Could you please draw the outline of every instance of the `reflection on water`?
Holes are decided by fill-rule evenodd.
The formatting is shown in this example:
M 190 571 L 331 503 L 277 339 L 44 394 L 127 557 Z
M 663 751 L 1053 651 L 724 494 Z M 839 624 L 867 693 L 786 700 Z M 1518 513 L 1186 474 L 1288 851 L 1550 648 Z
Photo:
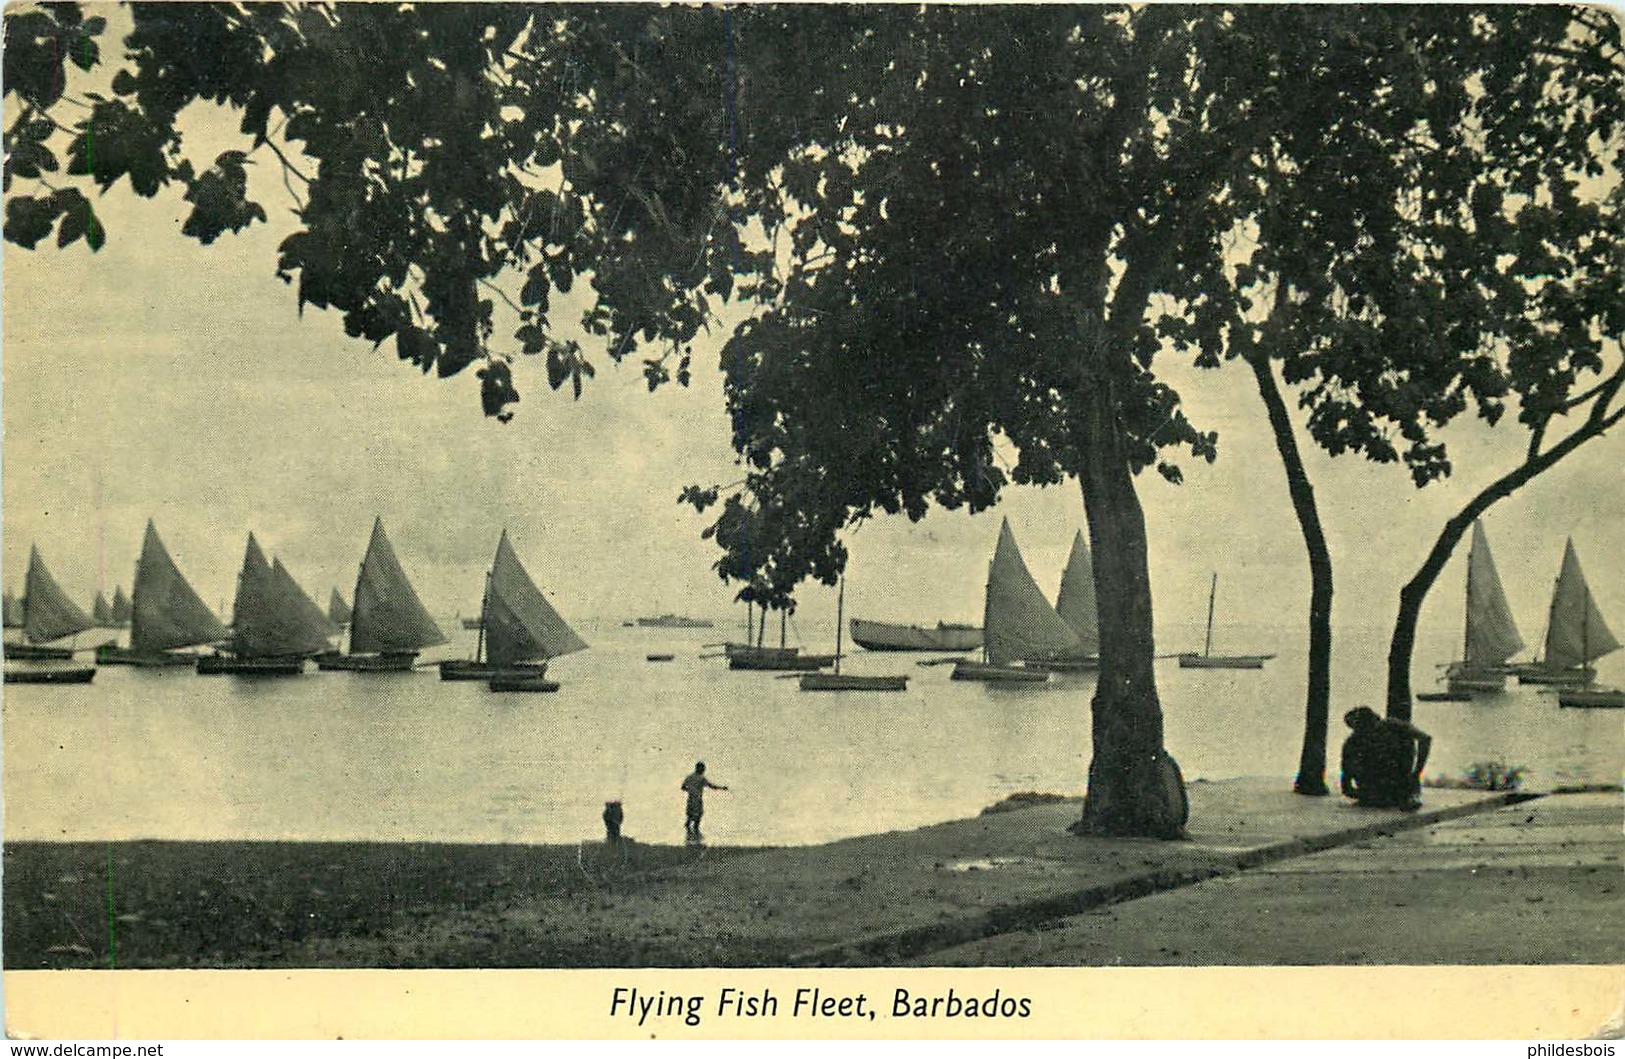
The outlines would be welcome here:
M 699 658 L 717 630 L 603 629 L 592 635 L 594 649 L 554 663 L 563 690 L 553 695 L 492 695 L 480 683 L 442 682 L 433 674 L 310 673 L 297 679 L 200 678 L 188 672 L 107 667 L 87 686 L 5 688 L 5 835 L 10 839 L 238 838 L 532 842 L 598 838 L 603 801 L 623 800 L 626 833 L 643 841 L 681 841 L 684 797 L 677 786 L 699 758 L 729 791 L 708 791 L 704 830 L 714 843 L 807 843 L 964 817 L 1015 791 L 1081 792 L 1088 762 L 1090 677 L 1057 677 L 1045 685 L 1001 686 L 949 681 L 949 666 L 916 667 L 917 656 L 856 653 L 843 667 L 853 673 L 908 673 L 906 693 L 802 694 L 793 680 L 727 671 L 723 660 Z M 1167 742 L 1189 778 L 1266 774 L 1290 784 L 1301 740 L 1304 678 L 1298 630 L 1258 634 L 1257 649 L 1280 653 L 1263 671 L 1180 670 L 1172 660 L 1158 662 Z M 1619 781 L 1625 754 L 1617 712 L 1559 709 L 1554 697 L 1512 684 L 1507 693 L 1470 703 L 1419 703 L 1415 720 L 1436 737 L 1429 773 L 1458 774 L 1466 764 L 1491 758 L 1530 767 L 1530 785 Z M 1347 637 L 1336 654 L 1330 755 L 1334 772 L 1343 710 L 1363 702 L 1381 708 L 1382 639 Z M 1417 688 L 1424 691 L 1450 650 L 1447 642 L 1418 650 Z M 1606 683 L 1625 681 L 1616 655 L 1602 673 Z M 650 651 L 671 651 L 676 661 L 650 665 Z

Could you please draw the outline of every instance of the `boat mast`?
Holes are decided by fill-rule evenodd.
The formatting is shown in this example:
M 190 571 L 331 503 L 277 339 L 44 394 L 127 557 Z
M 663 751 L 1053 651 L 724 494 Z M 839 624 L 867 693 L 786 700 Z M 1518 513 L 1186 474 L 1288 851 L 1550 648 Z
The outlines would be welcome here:
M 844 573 L 840 580 L 838 596 L 836 649 L 834 661 L 834 671 L 837 677 L 840 673 L 840 669 L 842 646 L 842 630 L 844 615 Z
M 787 643 L 786 638 L 787 609 L 781 609 L 781 621 L 780 650 L 784 649 Z
M 358 567 L 358 573 L 355 588 L 352 595 L 352 603 L 348 633 L 350 645 L 350 655 L 355 655 L 354 640 L 356 632 L 356 606 L 360 603 L 362 582 L 365 572 L 365 555 L 362 562 Z
M 482 597 L 479 624 L 477 632 L 476 663 L 483 661 L 484 649 L 484 636 L 488 612 L 491 579 L 492 573 L 488 570 Z M 354 626 L 353 613 L 352 615 L 352 636 Z
M 1206 636 L 1204 646 L 1204 657 L 1210 656 L 1211 640 L 1216 590 L 1217 573 L 1213 572 L 1210 590 L 1210 596 L 1207 620 Z
M 1464 664 L 1463 668 L 1470 668 L 1473 616 L 1473 551 L 1469 551 L 1466 580 L 1466 601 L 1464 613 L 1464 642 L 1462 658 Z M 1473 545 L 1476 549 L 1476 538 Z

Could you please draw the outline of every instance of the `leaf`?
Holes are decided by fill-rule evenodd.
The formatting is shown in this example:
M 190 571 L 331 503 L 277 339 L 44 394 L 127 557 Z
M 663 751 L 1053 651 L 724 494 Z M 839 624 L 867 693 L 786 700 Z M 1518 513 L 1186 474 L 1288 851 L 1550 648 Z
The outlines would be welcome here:
M 70 209 L 65 212 L 59 227 L 56 241 L 59 248 L 66 247 L 85 235 L 88 209 Z
M 26 249 L 33 249 L 40 240 L 49 235 L 62 209 L 53 198 L 39 198 L 28 196 L 17 196 L 6 203 L 4 234 L 6 240 Z

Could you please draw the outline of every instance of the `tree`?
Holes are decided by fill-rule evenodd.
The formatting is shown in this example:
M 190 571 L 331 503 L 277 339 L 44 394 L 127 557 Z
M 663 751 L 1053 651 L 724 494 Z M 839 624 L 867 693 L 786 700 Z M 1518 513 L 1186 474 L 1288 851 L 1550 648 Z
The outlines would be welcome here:
M 1451 552 L 1478 514 L 1617 421 L 1608 404 L 1618 392 L 1619 319 L 1619 193 L 1597 177 L 1620 173 L 1622 77 L 1618 25 L 1594 10 L 1547 7 L 1480 12 L 1445 8 L 1366 8 L 1313 16 L 1324 32 L 1286 36 L 1309 45 L 1276 61 L 1316 72 L 1326 110 L 1283 131 L 1255 161 L 1260 175 L 1239 191 L 1254 200 L 1258 248 L 1236 278 L 1269 307 L 1261 319 L 1233 329 L 1230 354 L 1249 362 L 1268 410 L 1310 556 L 1313 583 L 1309 703 L 1298 790 L 1323 791 L 1332 573 L 1313 497 L 1269 361 L 1281 361 L 1287 382 L 1304 384 L 1311 436 L 1333 454 L 1354 450 L 1380 462 L 1403 461 L 1418 488 L 1449 475 L 1452 465 L 1437 430 L 1471 407 L 1492 424 L 1514 403 L 1531 434 L 1527 459 L 1450 519 L 1422 567 L 1403 590 L 1390 651 L 1387 698 L 1390 715 L 1409 718 L 1411 655 L 1421 603 Z M 1562 443 L 1542 449 L 1542 437 L 1555 418 L 1587 410 L 1582 423 Z

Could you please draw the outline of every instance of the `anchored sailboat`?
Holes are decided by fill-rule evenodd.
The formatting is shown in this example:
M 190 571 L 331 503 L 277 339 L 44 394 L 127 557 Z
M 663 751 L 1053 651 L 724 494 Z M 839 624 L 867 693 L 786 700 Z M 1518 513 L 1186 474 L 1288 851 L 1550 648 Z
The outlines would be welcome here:
M 907 677 L 898 675 L 853 675 L 840 673 L 842 629 L 844 614 L 844 575 L 840 582 L 836 627 L 836 649 L 833 659 L 834 673 L 808 672 L 800 676 L 799 685 L 801 691 L 849 691 L 858 690 L 881 691 L 905 691 L 907 686 Z
M 557 691 L 558 683 L 544 679 L 548 660 L 589 647 L 546 600 L 516 556 L 505 530 L 501 536 L 487 581 L 481 615 L 481 629 L 475 659 L 442 662 L 439 667 L 442 680 L 486 680 L 493 691 Z
M 1450 663 L 1446 673 L 1449 691 L 1457 694 L 1478 691 L 1499 691 L 1505 687 L 1505 661 L 1524 646 L 1503 590 L 1482 522 L 1475 520 L 1468 562 L 1465 611 L 1464 649 L 1462 660 Z
M 5 642 L 4 651 L 6 658 L 33 660 L 60 660 L 73 658 L 73 647 L 45 646 L 49 643 L 95 627 L 95 621 L 83 612 L 62 590 L 46 567 L 36 545 L 31 549 L 22 604 L 22 628 L 25 642 Z
M 91 612 L 91 616 L 97 628 L 110 628 L 114 626 L 111 614 L 111 609 L 103 593 L 99 590 L 95 596 Z
M 1098 615 L 1092 561 L 1082 531 L 1077 531 L 1059 587 L 1055 610 L 1077 637 L 1081 649 L 1077 655 L 1051 658 L 1028 659 L 1028 665 L 1039 666 L 1057 672 L 1093 672 L 1100 668 L 1099 650 L 1100 644 Z
M 278 559 L 268 564 L 253 535 L 249 536 L 233 609 L 233 623 L 227 649 L 230 653 L 199 657 L 196 671 L 201 674 L 295 675 L 303 671 L 306 658 L 329 650 L 328 638 L 334 631 L 319 607 L 309 599 Z
M 750 622 L 747 615 L 747 640 L 745 644 L 731 643 L 723 644 L 724 652 L 731 670 L 775 671 L 814 671 L 832 664 L 835 655 L 818 655 L 802 654 L 801 648 L 787 645 L 787 627 L 788 610 L 781 610 L 780 646 L 774 647 L 765 645 L 764 638 L 767 607 L 765 602 L 762 606 L 760 623 L 756 627 L 754 643 L 750 642 L 752 637 Z
M 1048 671 L 1037 664 L 1014 664 L 1026 660 L 1051 660 L 1080 657 L 1085 653 L 1076 633 L 1048 603 L 1025 564 L 1006 518 L 1002 523 L 988 574 L 984 613 L 983 662 L 956 662 L 952 679 L 1009 682 L 1035 682 L 1048 680 Z
M 136 569 L 131 610 L 130 646 L 103 645 L 96 650 L 98 664 L 131 664 L 141 666 L 195 666 L 198 657 L 176 649 L 225 641 L 230 633 L 182 575 L 156 532 L 154 523 L 149 519 Z
M 385 533 L 380 517 L 376 519 L 354 591 L 355 604 L 350 616 L 350 653 L 346 655 L 329 654 L 318 658 L 319 669 L 382 672 L 410 671 L 420 649 L 446 643 L 446 638 L 424 607 L 399 563 Z M 334 590 L 334 600 L 343 603 Z
M 116 586 L 110 609 L 111 617 L 114 627 L 121 628 L 129 627 L 132 621 L 133 613 L 133 604 L 131 599 L 124 594 L 121 586 Z
M 9 589 L 4 592 L 3 601 L 3 628 L 22 628 L 22 609 L 19 601 L 13 592 Z
M 352 620 L 352 608 L 345 601 L 339 592 L 338 588 L 334 587 L 331 592 L 328 608 L 328 618 L 336 626 L 342 628 L 348 627 Z
M 1595 671 L 1589 664 L 1622 646 L 1606 624 L 1589 590 L 1571 538 L 1567 543 L 1551 604 L 1542 660 L 1534 664 L 1514 667 L 1522 684 L 1586 685 L 1595 679 Z
M 1178 656 L 1180 668 L 1221 669 L 1261 669 L 1265 661 L 1273 658 L 1274 654 L 1258 655 L 1216 656 L 1211 654 L 1213 623 L 1216 596 L 1217 572 L 1212 575 L 1204 650 L 1202 654 L 1186 653 Z

